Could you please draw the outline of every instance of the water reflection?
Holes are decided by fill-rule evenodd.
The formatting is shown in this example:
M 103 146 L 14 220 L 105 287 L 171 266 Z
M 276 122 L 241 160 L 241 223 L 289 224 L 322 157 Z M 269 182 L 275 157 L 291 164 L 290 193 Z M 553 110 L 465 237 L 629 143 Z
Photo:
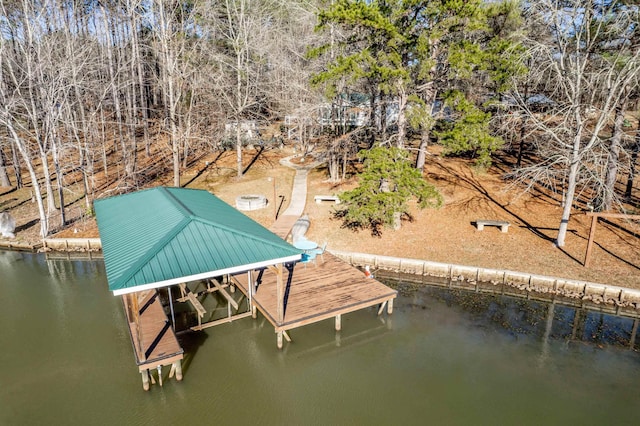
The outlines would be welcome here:
M 478 324 L 492 324 L 496 332 L 504 333 L 513 337 L 532 336 L 546 342 L 550 339 L 563 340 L 569 344 L 579 342 L 601 345 L 610 345 L 638 349 L 636 341 L 639 319 L 613 315 L 589 309 L 563 305 L 553 301 L 545 302 L 498 294 L 478 293 L 472 291 L 448 288 L 442 283 L 438 285 L 424 285 L 388 274 L 378 278 L 413 300 L 424 300 L 425 296 L 438 300 L 450 307 L 456 307 L 472 315 Z
M 280 351 L 276 350 L 273 327 L 260 315 L 256 321 L 248 318 L 195 333 L 185 333 L 178 336 L 186 354 L 183 382 L 165 381 L 164 387 L 154 386 L 144 393 L 136 367 L 120 300 L 108 293 L 103 262 L 48 261 L 41 255 L 0 252 L 0 404 L 0 424 L 174 425 L 179 423 L 202 424 L 429 424 L 638 424 L 640 396 L 635 390 L 640 379 L 640 361 L 634 336 L 634 320 L 554 304 L 422 286 L 397 285 L 402 289 L 391 317 L 376 315 L 376 307 L 343 316 L 342 331 L 336 334 L 331 319 L 292 331 L 293 342 Z

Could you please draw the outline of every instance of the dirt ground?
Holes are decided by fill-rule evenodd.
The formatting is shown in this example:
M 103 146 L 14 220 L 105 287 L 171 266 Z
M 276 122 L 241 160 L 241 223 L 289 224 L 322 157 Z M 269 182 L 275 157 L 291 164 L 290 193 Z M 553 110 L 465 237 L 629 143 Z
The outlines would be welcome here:
M 367 231 L 355 232 L 342 228 L 341 223 L 332 216 L 335 206 L 330 203 L 315 204 L 313 195 L 338 193 L 356 185 L 354 179 L 338 185 L 327 181 L 326 169 L 321 165 L 309 173 L 307 211 L 312 224 L 307 234 L 309 239 L 328 243 L 328 249 L 368 253 L 508 270 L 575 279 L 631 288 L 640 288 L 640 227 L 637 223 L 621 219 L 599 220 L 589 268 L 583 267 L 591 220 L 583 211 L 575 211 L 571 219 L 565 247 L 559 249 L 554 245 L 561 214 L 559 196 L 523 193 L 515 188 L 507 192 L 508 184 L 501 178 L 508 165 L 508 157 L 501 158 L 489 172 L 477 173 L 466 159 L 443 159 L 435 150 L 428 158 L 424 175 L 439 188 L 445 198 L 445 205 L 438 210 L 412 208 L 413 222 L 404 222 L 399 232 L 387 228 L 380 237 L 373 237 Z M 278 159 L 294 154 L 291 149 L 280 151 L 247 151 L 244 158 L 249 169 L 241 180 L 234 177 L 235 157 L 233 152 L 217 153 L 200 160 L 184 173 L 183 186 L 207 189 L 233 206 L 238 195 L 264 194 L 271 202 L 267 208 L 245 213 L 267 227 L 273 222 L 277 208 L 282 213 L 288 204 L 295 171 L 280 164 Z M 18 191 L 0 187 L 0 211 L 7 210 L 16 218 L 18 227 L 15 241 L 26 243 L 39 241 L 36 204 L 31 202 L 29 188 Z M 69 208 L 78 221 L 56 235 L 67 237 L 98 237 L 94 219 L 85 214 L 81 199 Z M 478 219 L 496 219 L 510 221 L 508 233 L 502 233 L 499 228 L 490 226 L 479 232 L 472 223 Z M 168 178 L 154 184 L 171 185 Z

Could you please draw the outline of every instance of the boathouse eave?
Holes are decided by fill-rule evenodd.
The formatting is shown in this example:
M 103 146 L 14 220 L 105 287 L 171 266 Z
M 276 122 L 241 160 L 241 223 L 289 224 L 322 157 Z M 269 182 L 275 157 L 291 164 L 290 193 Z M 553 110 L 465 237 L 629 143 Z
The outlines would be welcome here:
M 118 296 L 143 291 L 176 285 L 187 282 L 195 281 L 224 275 L 229 274 L 234 274 L 262 268 L 283 263 L 295 262 L 301 260 L 301 253 L 297 255 L 253 263 L 245 265 L 240 265 L 213 271 L 206 272 L 188 276 L 174 278 L 172 279 L 125 288 L 113 290 L 113 295 Z

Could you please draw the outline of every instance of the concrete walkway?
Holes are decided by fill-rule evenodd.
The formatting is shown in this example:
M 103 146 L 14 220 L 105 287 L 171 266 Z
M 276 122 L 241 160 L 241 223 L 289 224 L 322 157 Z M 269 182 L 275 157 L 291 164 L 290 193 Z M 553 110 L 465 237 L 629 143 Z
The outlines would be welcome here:
M 308 172 L 323 163 L 317 160 L 303 166 L 295 164 L 290 161 L 291 157 L 287 157 L 280 160 L 281 164 L 295 169 L 296 173 L 294 179 L 292 191 L 289 204 L 287 208 L 278 218 L 270 228 L 270 230 L 282 238 L 286 240 L 296 220 L 304 213 L 307 199 L 307 180 Z

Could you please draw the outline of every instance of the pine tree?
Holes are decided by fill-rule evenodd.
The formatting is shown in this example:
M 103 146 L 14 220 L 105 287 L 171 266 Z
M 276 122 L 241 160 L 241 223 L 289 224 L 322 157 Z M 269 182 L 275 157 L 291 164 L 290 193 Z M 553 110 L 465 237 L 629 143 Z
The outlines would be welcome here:
M 407 151 L 394 147 L 389 148 L 379 146 L 371 149 L 360 151 L 359 156 L 364 163 L 364 169 L 359 178 L 359 186 L 353 190 L 342 193 L 339 198 L 343 203 L 341 208 L 336 211 L 335 215 L 343 221 L 343 226 L 354 230 L 367 228 L 371 230 L 372 235 L 380 236 L 385 226 L 391 226 L 397 230 L 400 226 L 401 216 L 411 218 L 408 201 L 416 198 L 418 207 L 422 209 L 428 207 L 440 207 L 444 199 L 434 186 L 424 180 L 420 171 L 414 168 L 409 160 Z
M 511 74 L 518 71 L 515 60 L 517 40 L 512 36 L 517 27 L 519 16 L 517 4 L 512 2 L 496 2 L 445 0 L 427 2 L 416 0 L 367 1 L 360 0 L 338 0 L 320 13 L 319 29 L 328 30 L 338 26 L 344 36 L 310 51 L 311 56 L 317 58 L 330 51 L 324 70 L 314 76 L 312 83 L 324 86 L 330 96 L 338 95 L 338 88 L 346 83 L 354 90 L 364 86 L 377 106 L 372 107 L 371 117 L 383 116 L 380 99 L 374 99 L 378 93 L 396 101 L 398 112 L 396 146 L 403 148 L 408 126 L 422 133 L 416 167 L 422 170 L 426 150 L 437 116 L 442 117 L 444 109 L 436 106 L 444 99 L 462 108 L 451 108 L 452 118 L 459 121 L 456 125 L 456 132 L 468 132 L 481 139 L 467 138 L 466 145 L 477 155 L 481 164 L 486 165 L 492 152 L 500 146 L 500 139 L 490 135 L 489 127 L 490 113 L 482 112 L 480 107 L 485 101 L 477 89 L 482 86 L 484 92 L 505 90 Z M 460 139 L 443 133 L 442 144 L 453 144 L 451 152 L 460 152 Z M 386 139 L 384 134 L 377 133 L 379 139 Z M 468 100 L 462 103 L 459 96 L 463 96 Z

